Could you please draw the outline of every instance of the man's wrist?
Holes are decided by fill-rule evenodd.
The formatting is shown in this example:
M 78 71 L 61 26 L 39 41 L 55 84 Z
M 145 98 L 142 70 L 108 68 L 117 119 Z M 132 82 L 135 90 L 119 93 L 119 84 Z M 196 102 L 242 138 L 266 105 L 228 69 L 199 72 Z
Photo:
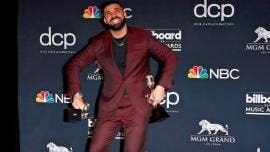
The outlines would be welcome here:
M 77 92 L 72 96 L 75 97 L 81 97 L 82 99 L 83 95 L 82 92 Z
M 156 86 L 156 87 L 165 91 L 165 88 L 163 86 L 159 85 Z

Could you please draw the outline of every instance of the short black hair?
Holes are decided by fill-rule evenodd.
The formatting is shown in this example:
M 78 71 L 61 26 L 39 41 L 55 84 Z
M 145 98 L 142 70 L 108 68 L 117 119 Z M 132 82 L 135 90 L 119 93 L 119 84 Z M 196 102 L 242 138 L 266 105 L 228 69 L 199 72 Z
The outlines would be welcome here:
M 104 16 L 104 11 L 105 7 L 107 7 L 109 5 L 113 4 L 117 4 L 124 9 L 124 8 L 121 2 L 117 0 L 109 0 L 111 1 L 107 1 L 101 4 L 100 7 L 101 12 Z

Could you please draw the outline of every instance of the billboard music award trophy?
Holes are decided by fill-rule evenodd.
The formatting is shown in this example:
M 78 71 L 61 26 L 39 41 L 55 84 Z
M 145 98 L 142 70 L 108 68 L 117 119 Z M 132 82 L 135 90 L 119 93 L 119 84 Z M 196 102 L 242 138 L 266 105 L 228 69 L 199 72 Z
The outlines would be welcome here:
M 158 122 L 164 120 L 169 117 L 169 115 L 162 106 L 158 104 L 156 108 L 155 106 L 152 111 L 152 114 L 149 121 L 151 123 Z M 152 75 L 147 75 L 145 79 L 147 85 L 150 90 L 151 93 L 154 88 L 155 88 L 155 84 L 154 79 Z M 151 102 L 149 101 L 150 95 L 151 94 L 148 94 L 144 96 L 147 98 L 148 102 Z
M 64 121 L 67 122 L 71 122 L 73 123 L 78 122 L 82 120 L 84 120 L 88 118 L 89 118 L 89 109 L 90 105 L 88 103 L 84 103 L 84 108 L 82 109 L 73 109 L 75 108 L 64 109 Z

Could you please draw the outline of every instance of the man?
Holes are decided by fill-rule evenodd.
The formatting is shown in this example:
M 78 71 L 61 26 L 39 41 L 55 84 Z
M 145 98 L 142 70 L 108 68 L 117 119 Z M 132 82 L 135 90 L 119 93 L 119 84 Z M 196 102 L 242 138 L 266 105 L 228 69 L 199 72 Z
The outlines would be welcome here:
M 98 117 L 96 122 L 90 147 L 90 152 L 105 152 L 109 151 L 109 146 L 112 141 L 121 127 L 123 127 L 125 138 L 124 152 L 144 152 L 145 141 L 149 119 L 151 115 L 152 108 L 157 106 L 165 97 L 165 91 L 170 90 L 172 86 L 172 80 L 173 74 L 176 68 L 177 60 L 176 54 L 164 44 L 162 44 L 151 35 L 148 31 L 142 29 L 127 26 L 125 21 L 126 14 L 121 3 L 117 1 L 109 1 L 100 6 L 103 14 L 103 21 L 109 30 L 103 32 L 93 38 L 91 44 L 84 50 L 71 60 L 66 69 L 68 91 L 68 95 L 72 97 L 72 104 L 75 109 L 83 109 L 84 105 L 83 96 L 81 92 L 80 81 L 80 70 L 96 60 L 103 69 L 104 79 L 104 84 L 99 103 L 99 108 Z M 149 58 L 153 56 L 160 60 L 164 65 L 161 71 L 160 79 L 155 88 L 150 94 L 150 98 L 148 103 L 145 97 L 149 90 L 145 82 L 145 76 L 150 74 Z

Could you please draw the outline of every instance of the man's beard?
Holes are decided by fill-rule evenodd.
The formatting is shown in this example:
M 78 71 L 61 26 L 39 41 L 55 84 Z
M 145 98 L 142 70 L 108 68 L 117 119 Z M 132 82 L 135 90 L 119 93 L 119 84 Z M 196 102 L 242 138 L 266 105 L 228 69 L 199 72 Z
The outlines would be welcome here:
M 121 22 L 113 25 L 111 24 L 107 24 L 108 28 L 114 31 L 118 31 L 118 30 L 122 29 L 122 27 L 126 24 L 126 20 L 124 17 L 122 21 L 121 19 Z

